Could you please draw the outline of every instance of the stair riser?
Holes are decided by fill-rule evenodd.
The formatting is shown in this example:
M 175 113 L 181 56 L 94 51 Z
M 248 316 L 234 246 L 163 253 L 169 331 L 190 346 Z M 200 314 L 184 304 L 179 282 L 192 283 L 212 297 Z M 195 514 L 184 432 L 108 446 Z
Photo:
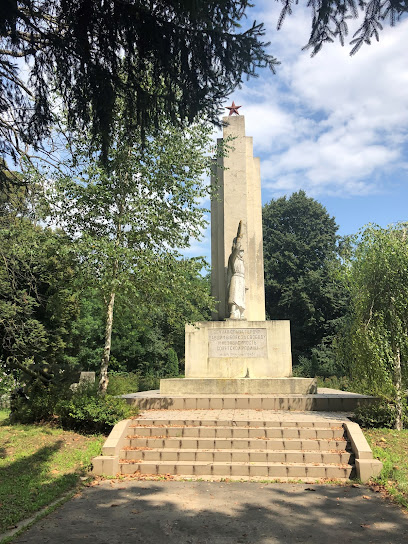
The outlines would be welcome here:
M 229 477 L 263 477 L 271 479 L 276 478 L 325 478 L 329 479 L 350 478 L 352 468 L 332 467 L 319 467 L 287 466 L 281 465 L 271 466 L 213 465 L 184 465 L 181 467 L 170 463 L 168 464 L 157 465 L 153 463 L 135 463 L 131 464 L 121 464 L 121 474 L 132 474 L 138 471 L 143 474 L 159 474 L 177 476 L 196 476 L 200 477 L 204 476 Z
M 215 452 L 196 452 L 192 451 L 185 452 L 181 451 L 177 452 L 142 450 L 125 450 L 120 453 L 120 458 L 126 460 L 141 460 L 149 462 L 155 461 L 160 462 L 206 462 L 210 463 L 219 462 L 224 462 L 235 463 L 233 462 L 298 463 L 341 464 L 348 464 L 353 462 L 353 456 L 349 453 L 315 452 L 317 453 L 307 452 L 245 452 L 237 451 L 227 452 L 223 451 Z
M 181 397 L 141 398 L 126 398 L 127 402 L 132 405 L 137 406 L 142 410 L 159 410 L 163 409 L 180 410 L 218 410 L 227 409 L 246 410 L 303 411 L 350 412 L 355 410 L 358 405 L 372 404 L 372 399 L 348 397 L 331 397 L 305 396 L 303 397 L 264 397 L 260 398 L 252 397 L 236 397 L 238 398 L 218 397 L 205 398 Z
M 149 419 L 141 418 L 136 420 L 135 424 L 128 428 L 134 428 L 142 426 L 147 427 L 175 427 L 179 426 L 198 427 L 233 427 L 272 428 L 279 427 L 290 428 L 294 427 L 299 428 L 330 428 L 332 427 L 339 428 L 343 425 L 338 421 L 282 421 L 242 420 L 234 420 L 233 424 L 230 420 L 171 420 Z
M 136 437 L 155 437 L 160 436 L 186 438 L 239 438 L 243 439 L 254 438 L 266 438 L 264 439 L 277 438 L 316 439 L 332 439 L 342 437 L 344 432 L 342 428 L 338 429 L 280 428 L 226 428 L 220 427 L 216 428 L 206 427 L 171 427 L 167 428 L 161 427 L 136 427 L 132 429 Z
M 329 440 L 299 440 L 293 439 L 289 440 L 279 439 L 262 440 L 262 439 L 216 439 L 170 438 L 142 438 L 128 438 L 123 446 L 128 447 L 166 448 L 175 449 L 233 449 L 292 450 L 311 450 L 315 451 L 340 450 L 345 450 L 347 442 L 344 440 L 335 441 Z

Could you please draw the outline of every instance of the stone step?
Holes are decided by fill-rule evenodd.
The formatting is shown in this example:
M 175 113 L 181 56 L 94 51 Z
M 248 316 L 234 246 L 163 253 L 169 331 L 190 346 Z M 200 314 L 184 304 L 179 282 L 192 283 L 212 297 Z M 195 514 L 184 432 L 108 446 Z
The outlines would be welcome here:
M 338 420 L 326 420 L 306 421 L 296 420 L 292 421 L 284 420 L 262 420 L 234 419 L 233 421 L 229 419 L 221 419 L 217 420 L 213 419 L 151 419 L 142 417 L 136 419 L 134 424 L 130 425 L 129 428 L 139 427 L 144 426 L 169 427 L 186 426 L 190 427 L 194 426 L 201 427 L 253 427 L 258 428 L 267 427 L 295 427 L 318 428 L 329 428 L 333 427 L 338 428 L 342 428 L 342 421 Z
M 231 438 L 198 438 L 176 437 L 166 437 L 165 435 L 158 437 L 132 437 L 130 434 L 125 440 L 123 446 L 126 448 L 154 448 L 187 449 L 203 449 L 207 450 L 218 449 L 234 449 L 291 450 L 313 450 L 311 451 L 345 450 L 347 443 L 346 439 L 339 437 L 333 440 L 327 439 L 316 439 L 276 438 L 267 439 L 254 437 L 249 439 Z
M 143 414 L 135 420 L 124 420 L 115 426 L 103 447 L 103 455 L 93 458 L 94 473 L 102 475 L 131 474 L 156 475 L 166 474 L 184 477 L 196 477 L 204 479 L 238 478 L 291 479 L 339 479 L 357 477 L 364 481 L 379 474 L 382 464 L 373 458 L 371 450 L 359 426 L 345 418 L 333 417 L 329 414 L 316 415 L 291 413 L 287 414 L 277 413 L 270 418 L 270 413 L 225 411 L 220 413 L 160 411 Z
M 340 465 L 325 465 L 314 463 L 303 464 L 299 463 L 288 464 L 276 463 L 247 463 L 215 462 L 211 463 L 203 462 L 172 462 L 158 461 L 132 462 L 120 461 L 120 470 L 122 474 L 132 474 L 137 473 L 154 475 L 158 474 L 176 476 L 194 476 L 203 477 L 207 476 L 226 477 L 250 477 L 281 478 L 310 478 L 343 479 L 350 478 L 354 467 L 348 464 Z
M 304 395 L 211 395 L 193 395 L 177 396 L 161 395 L 153 391 L 125 395 L 121 396 L 131 405 L 138 406 L 140 410 L 258 410 L 281 411 L 310 411 L 333 412 L 352 412 L 360 405 L 372 404 L 375 400 L 373 397 L 347 393 Z
M 200 450 L 186 449 L 182 450 L 174 449 L 152 449 L 148 450 L 134 449 L 127 449 L 120 452 L 121 459 L 128 461 L 134 461 L 189 462 L 206 462 L 210 463 L 221 462 L 245 462 L 252 463 L 256 462 L 269 463 L 298 463 L 341 464 L 350 464 L 354 462 L 354 455 L 344 450 L 332 451 L 306 451 L 286 450 L 282 451 L 278 450 L 271 451 L 255 450 L 237 450 L 233 449 L 227 450 Z
M 342 426 L 329 428 L 285 427 L 259 427 L 219 426 L 215 427 L 205 426 L 201 427 L 197 426 L 138 426 L 133 427 L 134 437 L 164 437 L 197 438 L 263 438 L 267 439 L 274 438 L 322 439 L 331 439 L 343 437 L 344 431 Z

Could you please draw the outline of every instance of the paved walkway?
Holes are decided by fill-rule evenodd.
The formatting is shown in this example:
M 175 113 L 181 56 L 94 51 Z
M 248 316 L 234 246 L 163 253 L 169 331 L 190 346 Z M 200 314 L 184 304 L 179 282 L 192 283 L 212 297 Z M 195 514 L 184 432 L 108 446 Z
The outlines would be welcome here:
M 104 481 L 97 485 L 86 489 L 79 495 L 40 521 L 13 542 L 20 544 L 70 543 L 85 542 L 96 544 L 144 543 L 149 544 L 243 544 L 295 543 L 310 542 L 314 544 L 362 543 L 403 544 L 408 543 L 408 516 L 399 508 L 366 487 L 336 486 L 308 484 L 271 484 L 248 482 L 217 482 L 141 481 Z
M 302 422 L 327 421 L 336 421 L 341 422 L 346 421 L 351 414 L 347 412 L 329 412 L 272 410 L 228 409 L 196 410 L 175 410 L 168 409 L 164 410 L 150 410 L 140 411 L 139 419 L 170 420 L 210 420 L 214 421 L 219 420 L 244 421 L 272 421 L 283 422 L 298 421 Z

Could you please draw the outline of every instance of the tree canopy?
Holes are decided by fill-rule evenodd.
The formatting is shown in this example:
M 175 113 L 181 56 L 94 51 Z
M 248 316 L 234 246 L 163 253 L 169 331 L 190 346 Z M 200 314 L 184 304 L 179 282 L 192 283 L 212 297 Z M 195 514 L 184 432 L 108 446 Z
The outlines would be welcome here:
M 263 208 L 263 224 L 266 310 L 269 319 L 291 319 L 292 352 L 296 364 L 300 357 L 310 357 L 320 345 L 319 355 L 324 363 L 325 342 L 330 341 L 336 329 L 337 322 L 345 313 L 345 292 L 339 273 L 337 225 L 334 218 L 330 216 L 322 205 L 312 198 L 307 197 L 304 191 L 299 191 L 288 198 L 284 197 L 273 200 Z M 324 374 L 323 369 L 319 369 L 320 375 Z M 329 374 L 334 371 L 326 369 Z
M 398 224 L 385 229 L 371 224 L 363 230 L 357 238 L 349 268 L 348 276 L 351 299 L 348 318 L 342 334 L 340 343 L 342 355 L 347 362 L 351 377 L 358 382 L 362 390 L 370 394 L 383 395 L 396 406 L 396 428 L 402 428 L 402 401 L 403 391 L 408 379 L 408 341 L 407 337 L 408 323 L 408 242 L 406 234 L 407 224 Z
M 116 117 L 114 128 L 115 143 L 108 149 L 106 162 L 99 160 L 98 152 L 94 152 L 89 137 L 77 134 L 73 158 L 66 164 L 68 174 L 56 177 L 48 192 L 53 219 L 70 237 L 80 257 L 83 270 L 103 294 L 106 306 L 105 343 L 101 375 L 101 392 L 106 391 L 108 380 L 107 370 L 110 356 L 115 299 L 119 292 L 136 306 L 143 305 L 147 297 L 153 307 L 159 300 L 163 308 L 168 300 L 169 315 L 174 307 L 187 305 L 192 290 L 196 288 L 194 278 L 203 266 L 202 260 L 182 260 L 178 249 L 188 247 L 191 238 L 198 238 L 205 222 L 201 201 L 208 196 L 210 188 L 205 182 L 205 175 L 209 175 L 211 165 L 212 127 L 202 121 L 180 130 L 164 118 L 160 119 L 160 130 L 149 135 L 144 146 L 140 128 L 135 133 L 133 146 L 128 143 L 122 118 L 124 111 Z M 210 303 L 210 295 L 201 289 L 201 295 Z
M 105 153 L 111 142 L 111 132 L 117 100 L 123 100 L 125 111 L 124 121 L 130 139 L 136 126 L 145 131 L 157 126 L 159 118 L 164 114 L 174 123 L 190 123 L 199 113 L 217 124 L 220 107 L 225 99 L 242 81 L 244 76 L 254 76 L 258 67 L 274 68 L 278 61 L 266 51 L 268 44 L 263 41 L 264 26 L 255 21 L 244 30 L 241 25 L 252 5 L 249 0 L 127 0 L 3 0 L 0 21 L 0 157 L 13 160 L 29 159 L 39 147 L 45 155 L 52 151 L 52 143 L 40 146 L 52 130 L 55 110 L 62 106 L 68 113 L 69 129 L 88 129 Z M 306 4 L 312 11 L 312 27 L 308 47 L 315 55 L 324 44 L 339 39 L 343 44 L 348 32 L 348 20 L 363 12 L 363 22 L 351 41 L 354 53 L 365 43 L 377 38 L 386 20 L 392 25 L 408 10 L 407 0 L 364 1 L 352 0 L 312 0 Z M 278 23 L 278 29 L 294 9 L 292 0 L 281 0 L 282 8 Z M 0 165 L 0 182 L 7 182 L 8 163 L 4 160 Z
M 183 259 L 177 249 L 188 247 L 190 236 L 197 236 L 205 222 L 201 202 L 210 190 L 204 179 L 211 167 L 212 128 L 201 122 L 181 131 L 162 118 L 159 132 L 142 147 L 139 134 L 139 145 L 129 146 L 123 136 L 123 127 L 118 118 L 115 124 L 115 145 L 109 149 L 107 162 L 102 163 L 86 135 L 76 134 L 74 154 L 65 158 L 66 175 L 52 169 L 28 171 L 30 182 L 0 193 L 0 370 L 5 365 L 7 374 L 17 376 L 22 372 L 32 380 L 48 385 L 58 378 L 73 382 L 75 371 L 100 369 L 103 352 L 106 366 L 110 361 L 111 336 L 113 331 L 113 370 L 137 371 L 143 375 L 163 376 L 178 373 L 178 361 L 184 354 L 184 323 L 202 319 L 212 308 L 208 282 L 200 275 L 205 264 L 203 259 Z M 114 303 L 118 310 L 113 321 Z M 53 229 L 44 227 L 48 220 Z
M 31 375 L 36 375 L 33 369 L 45 379 L 44 368 L 52 369 L 57 364 L 61 370 L 70 366 L 71 358 L 73 323 L 79 314 L 78 291 L 76 280 L 80 268 L 75 256 L 68 246 L 68 238 L 61 232 L 36 226 L 29 218 L 20 216 L 23 205 L 0 214 L 0 361 L 9 367 L 23 369 Z
M 116 103 L 120 100 L 127 137 L 131 139 L 135 128 L 145 131 L 158 126 L 160 117 L 164 115 L 174 124 L 190 122 L 199 114 L 216 123 L 222 101 L 240 83 L 245 75 L 252 76 L 258 67 L 268 66 L 273 69 L 276 60 L 265 52 L 267 44 L 262 41 L 263 25 L 255 22 L 245 31 L 240 28 L 240 21 L 245 18 L 249 0 L 154 0 L 5 0 L 0 14 L 0 155 L 12 157 L 16 161 L 20 156 L 27 157 L 29 146 L 38 147 L 44 137 L 50 134 L 55 108 L 51 93 L 58 95 L 57 107 L 62 106 L 67 111 L 69 129 L 88 129 L 103 151 L 107 150 L 111 141 Z

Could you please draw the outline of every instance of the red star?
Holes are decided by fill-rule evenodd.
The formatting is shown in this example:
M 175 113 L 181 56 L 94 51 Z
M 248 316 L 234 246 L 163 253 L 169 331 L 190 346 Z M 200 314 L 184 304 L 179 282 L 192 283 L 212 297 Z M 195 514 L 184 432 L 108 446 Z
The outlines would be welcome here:
M 232 103 L 232 106 L 228 107 L 225 108 L 228 109 L 229 109 L 229 116 L 230 116 L 235 113 L 235 114 L 240 115 L 238 111 L 238 109 L 242 106 L 236 106 L 234 100 Z

